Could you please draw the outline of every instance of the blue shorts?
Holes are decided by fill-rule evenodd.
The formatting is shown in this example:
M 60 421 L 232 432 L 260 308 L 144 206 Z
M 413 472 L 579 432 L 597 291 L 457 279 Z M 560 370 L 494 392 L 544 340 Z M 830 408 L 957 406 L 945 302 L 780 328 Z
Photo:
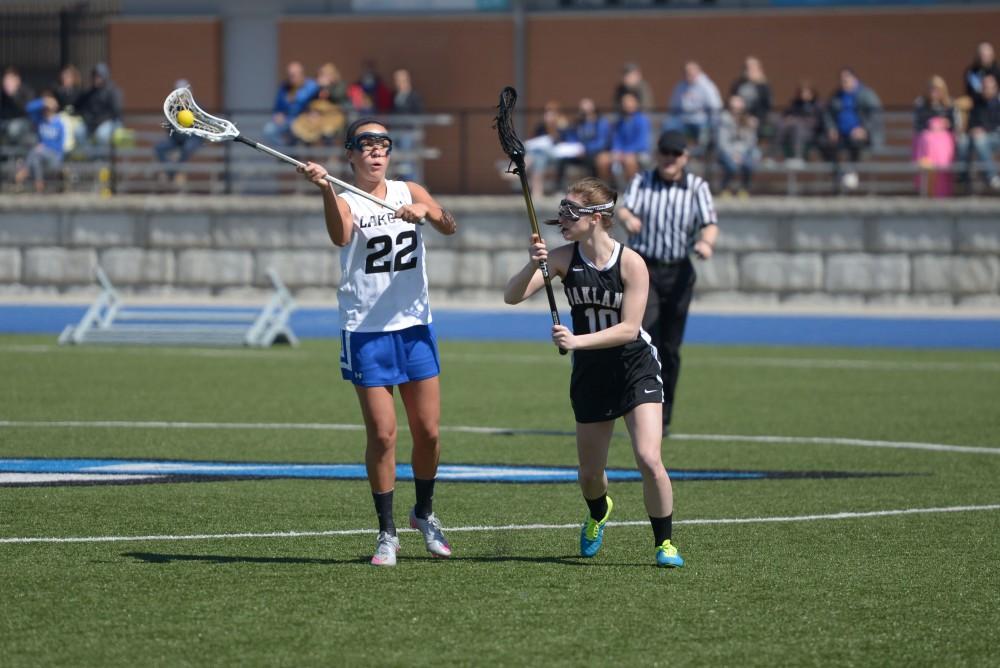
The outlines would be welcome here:
M 350 332 L 342 329 L 341 369 L 343 378 L 358 386 L 371 387 L 392 386 L 434 377 L 441 373 L 435 332 L 430 325 L 419 325 L 396 331 L 386 332 Z

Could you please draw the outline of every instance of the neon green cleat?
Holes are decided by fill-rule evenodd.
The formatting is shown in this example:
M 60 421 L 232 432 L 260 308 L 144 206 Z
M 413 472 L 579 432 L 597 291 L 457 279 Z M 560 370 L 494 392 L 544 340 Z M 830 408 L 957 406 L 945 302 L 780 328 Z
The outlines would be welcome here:
M 670 539 L 664 541 L 660 546 L 656 548 L 656 561 L 658 566 L 663 567 L 671 568 L 684 566 L 684 561 L 676 547 L 672 545 Z
M 613 507 L 613 502 L 611 497 L 607 497 L 607 511 L 604 517 L 598 522 L 588 515 L 581 529 L 580 542 L 580 554 L 584 557 L 591 557 L 595 556 L 602 546 L 604 528 L 608 520 Z

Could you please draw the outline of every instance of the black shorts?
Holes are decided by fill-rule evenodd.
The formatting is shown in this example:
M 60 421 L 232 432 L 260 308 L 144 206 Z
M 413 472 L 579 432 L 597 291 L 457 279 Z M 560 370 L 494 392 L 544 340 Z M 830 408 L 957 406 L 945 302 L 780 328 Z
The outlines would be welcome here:
M 622 347 L 600 350 L 574 352 L 570 397 L 577 423 L 594 423 L 617 419 L 644 403 L 663 403 L 663 384 L 656 349 L 641 338 Z

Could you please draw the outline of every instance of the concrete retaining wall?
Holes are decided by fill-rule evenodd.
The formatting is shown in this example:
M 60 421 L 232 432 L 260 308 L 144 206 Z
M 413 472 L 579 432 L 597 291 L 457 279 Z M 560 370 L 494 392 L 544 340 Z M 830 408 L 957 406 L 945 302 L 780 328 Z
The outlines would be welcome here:
M 49 197 L 0 197 L 0 299 L 7 296 L 75 294 L 94 290 L 92 267 L 99 262 L 125 294 L 200 296 L 256 295 L 267 286 L 266 269 L 272 266 L 301 298 L 333 299 L 340 276 L 339 252 L 327 239 L 318 197 L 249 198 Z M 839 306 L 939 307 L 1000 309 L 1000 201 L 979 200 L 757 199 L 745 202 L 719 202 L 721 235 L 714 259 L 698 263 L 697 299 L 707 304 L 807 304 Z M 427 229 L 428 272 L 432 287 L 438 297 L 495 305 L 506 279 L 526 261 L 527 224 L 520 196 L 444 199 L 459 221 L 459 234 L 447 238 Z M 555 201 L 541 200 L 535 203 L 540 215 L 555 209 Z M 562 242 L 555 234 L 548 235 L 550 245 Z

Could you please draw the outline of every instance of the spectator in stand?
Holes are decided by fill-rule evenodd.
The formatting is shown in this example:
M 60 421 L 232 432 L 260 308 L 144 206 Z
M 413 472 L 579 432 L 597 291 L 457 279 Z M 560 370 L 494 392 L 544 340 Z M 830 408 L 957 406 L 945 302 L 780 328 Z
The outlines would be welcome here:
M 689 139 L 702 147 L 708 147 L 713 143 L 715 130 L 722 107 L 722 101 L 718 88 L 695 61 L 690 61 L 684 65 L 684 79 L 674 88 L 668 106 L 668 118 L 664 129 L 673 129 L 682 131 Z
M 60 167 L 63 160 L 66 129 L 59 114 L 59 103 L 52 91 L 44 91 L 40 97 L 28 103 L 27 111 L 34 125 L 39 141 L 29 152 L 23 164 L 15 173 L 15 182 L 20 188 L 30 175 L 34 184 L 34 188 L 37 193 L 45 192 L 45 171 Z
M 27 106 L 34 96 L 33 91 L 23 83 L 18 69 L 13 66 L 7 66 L 3 72 L 2 85 L 0 89 L 0 142 L 21 145 L 29 143 L 32 139 L 32 132 L 31 121 L 28 115 Z
M 178 185 L 182 185 L 186 180 L 184 173 L 176 169 L 175 165 L 187 162 L 197 149 L 202 145 L 203 141 L 200 137 L 173 131 L 169 127 L 166 131 L 166 137 L 154 146 L 154 151 L 160 163 L 164 165 L 168 165 L 160 177 L 161 181 L 171 180 Z M 183 78 L 174 82 L 174 89 L 181 88 L 190 88 L 189 82 Z
M 757 120 L 758 135 L 762 137 L 772 137 L 773 129 L 769 121 L 769 116 L 772 106 L 772 93 L 760 60 L 752 55 L 746 58 L 742 75 L 731 86 L 729 95 L 738 95 L 743 99 L 747 113 Z
M 638 98 L 641 110 L 647 113 L 651 112 L 655 105 L 655 97 L 649 82 L 645 80 L 638 64 L 631 62 L 624 64 L 622 78 L 615 91 L 614 98 L 616 105 L 620 107 L 622 96 L 626 93 L 632 93 Z
M 121 119 L 123 96 L 117 85 L 111 80 L 108 65 L 99 62 L 93 68 L 91 74 L 91 86 L 78 99 L 76 111 L 83 118 L 83 123 L 76 138 L 76 143 L 81 144 L 88 140 L 100 146 L 110 146 L 115 132 L 122 126 Z
M 971 185 L 971 170 L 974 154 L 983 163 L 983 176 L 992 191 L 1000 191 L 1000 177 L 992 154 L 1000 148 L 1000 90 L 998 90 L 998 77 L 988 73 L 982 80 L 981 99 L 971 110 L 968 123 L 968 132 L 961 138 L 960 153 L 966 164 L 965 178 Z
M 741 182 L 741 186 L 738 195 L 743 198 L 748 197 L 753 170 L 760 157 L 758 146 L 757 119 L 748 112 L 744 98 L 738 95 L 732 95 L 728 101 L 727 109 L 721 114 L 718 136 L 718 158 L 723 171 L 723 177 L 721 187 L 724 195 L 728 194 L 733 177 L 739 171 Z
M 929 80 L 926 94 L 917 98 L 914 107 L 914 130 L 916 135 L 927 129 L 932 118 L 942 118 L 946 123 L 947 129 L 951 131 L 957 131 L 956 110 L 950 95 L 947 84 L 943 77 L 934 74 Z
M 552 100 L 546 103 L 542 118 L 530 138 L 525 142 L 526 158 L 526 166 L 530 179 L 530 187 L 534 193 L 543 194 L 547 192 L 549 183 L 554 175 L 553 169 L 556 164 L 557 147 L 566 141 L 569 124 L 557 101 Z
M 362 63 L 362 72 L 358 80 L 348 88 L 348 94 L 355 109 L 360 109 L 364 104 L 363 95 L 367 95 L 370 99 L 370 103 L 375 113 L 381 114 L 391 112 L 393 103 L 393 93 L 384 82 L 377 71 L 374 61 L 367 60 Z
M 334 64 L 328 62 L 319 67 L 316 80 L 317 87 L 315 95 L 308 103 L 305 110 L 292 121 L 291 132 L 297 141 L 307 145 L 334 145 L 336 136 L 344 129 L 346 121 L 345 106 L 349 106 L 346 84 L 342 81 L 338 70 Z
M 376 112 L 376 107 L 372 97 L 370 95 L 359 88 L 355 89 L 353 85 L 348 89 L 349 95 L 350 105 L 358 118 L 375 114 Z
M 569 129 L 567 133 L 567 139 L 580 145 L 579 155 L 563 157 L 559 162 L 558 171 L 558 180 L 561 185 L 565 181 L 565 170 L 571 165 L 581 166 L 585 171 L 587 176 L 596 176 L 596 162 L 599 156 L 606 153 L 610 148 L 611 142 L 611 129 L 607 120 L 598 114 L 594 101 L 588 97 L 580 100 L 577 120 Z
M 638 97 L 631 93 L 625 93 L 620 100 L 620 113 L 612 128 L 610 151 L 598 155 L 595 161 L 598 176 L 607 183 L 615 183 L 615 174 L 620 172 L 620 177 L 627 185 L 633 178 L 641 169 L 641 161 L 648 157 L 651 140 L 651 124 L 648 118 L 640 109 Z
M 407 69 L 401 68 L 394 71 L 393 76 L 394 87 L 393 98 L 393 105 L 392 112 L 400 114 L 420 114 L 423 110 L 423 102 L 421 96 L 413 88 L 410 72 Z
M 74 113 L 77 105 L 78 100 L 83 92 L 82 83 L 82 76 L 79 69 L 74 64 L 68 64 L 61 69 L 59 76 L 58 83 L 55 89 L 54 94 L 60 105 L 60 110 Z
M 54 94 L 60 105 L 60 112 L 65 128 L 65 154 L 73 151 L 76 145 L 77 138 L 85 134 L 84 122 L 77 109 L 80 98 L 83 94 L 82 81 L 82 76 L 79 69 L 74 64 L 68 64 L 61 69 L 57 83 L 54 89 Z
M 810 151 L 819 146 L 819 138 L 822 132 L 823 110 L 815 89 L 809 81 L 801 81 L 798 86 L 793 98 L 783 113 L 778 139 L 786 159 L 802 161 L 807 158 Z
M 978 45 L 975 59 L 966 69 L 963 75 L 966 93 L 971 99 L 973 105 L 983 101 L 983 79 L 990 74 L 1000 81 L 1000 66 L 997 62 L 993 45 L 987 42 L 983 42 Z
M 316 78 L 317 90 L 313 99 L 327 101 L 342 108 L 351 104 L 347 92 L 347 84 L 343 80 L 338 68 L 331 62 L 327 62 L 319 67 Z
M 291 130 L 291 125 L 295 120 L 305 109 L 318 92 L 318 85 L 314 79 L 306 77 L 304 68 L 299 61 L 291 61 L 286 68 L 286 78 L 280 85 L 276 95 L 272 110 L 272 119 L 265 125 L 264 134 L 267 140 L 272 143 L 283 144 L 292 144 L 296 140 Z
M 952 193 L 952 181 L 950 169 L 954 161 L 956 149 L 954 134 L 958 127 L 955 107 L 952 102 L 946 82 L 942 77 L 934 75 L 930 78 L 926 95 L 918 97 L 915 102 L 914 117 L 914 137 L 913 156 L 916 163 L 922 168 L 922 172 L 916 176 L 915 183 L 917 191 L 936 197 L 949 197 Z
M 413 150 L 417 145 L 417 127 L 412 123 L 397 119 L 393 122 L 393 130 L 396 145 L 400 151 L 400 157 L 396 163 L 396 174 L 397 178 L 419 181 L 419 166 L 413 155 Z M 393 114 L 416 115 L 423 113 L 423 101 L 420 95 L 413 88 L 410 72 L 404 68 L 399 68 L 393 72 Z
M 858 173 L 851 167 L 841 174 L 841 152 L 847 152 L 849 162 L 853 164 L 859 162 L 863 150 L 871 146 L 879 137 L 881 118 L 881 102 L 874 91 L 861 83 L 853 69 L 845 67 L 840 70 L 840 84 L 829 100 L 824 114 L 825 142 L 824 147 L 828 160 L 834 164 L 838 189 L 855 190 L 859 184 Z

